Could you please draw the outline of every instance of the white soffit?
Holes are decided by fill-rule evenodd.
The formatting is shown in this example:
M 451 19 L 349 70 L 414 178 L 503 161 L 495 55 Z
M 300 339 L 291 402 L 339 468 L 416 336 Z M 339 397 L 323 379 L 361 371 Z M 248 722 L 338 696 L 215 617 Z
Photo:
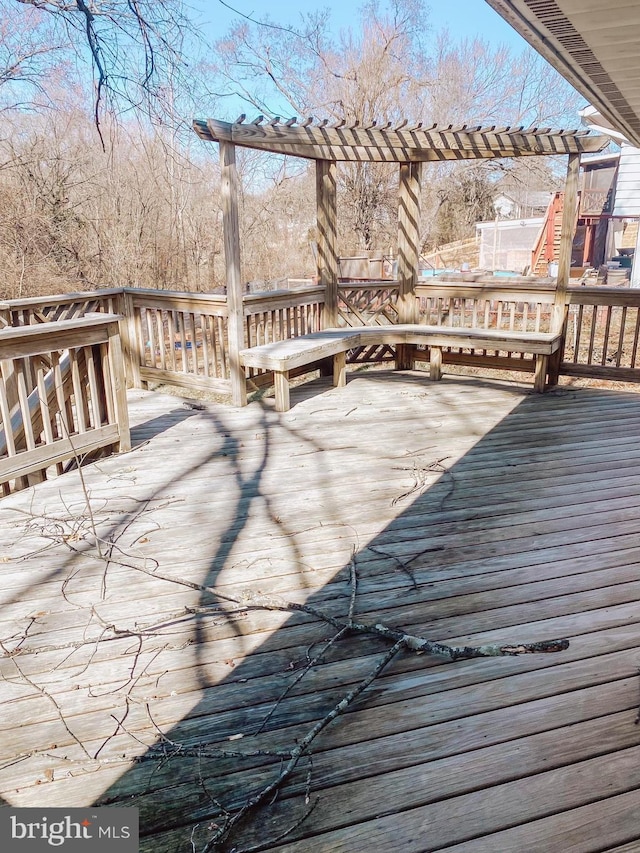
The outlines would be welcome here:
M 640 148 L 640 0 L 485 0 L 543 56 L 621 133 L 633 144 Z

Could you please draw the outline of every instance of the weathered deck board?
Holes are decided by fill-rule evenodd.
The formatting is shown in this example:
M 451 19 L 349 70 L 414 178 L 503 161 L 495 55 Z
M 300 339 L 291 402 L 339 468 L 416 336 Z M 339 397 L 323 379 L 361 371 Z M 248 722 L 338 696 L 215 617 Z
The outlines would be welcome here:
M 269 848 L 290 853 L 336 850 L 407 851 L 632 851 L 640 848 L 640 829 L 632 817 L 640 805 L 638 701 L 640 452 L 640 396 L 613 391 L 562 389 L 540 397 L 506 384 L 459 378 L 432 384 L 421 374 L 362 373 L 337 391 L 293 388 L 294 409 L 277 415 L 269 401 L 239 411 L 208 404 L 203 411 L 185 407 L 179 399 L 138 391 L 130 397 L 135 451 L 83 469 L 100 535 L 117 534 L 128 561 L 212 586 L 224 594 L 248 587 L 345 615 L 349 600 L 349 562 L 354 547 L 359 576 L 358 615 L 457 643 L 506 642 L 568 636 L 572 644 L 564 654 L 457 662 L 403 656 L 394 662 L 343 718 L 330 726 L 316 743 L 311 797 L 321 797 L 315 811 L 299 826 L 306 775 L 301 769 L 273 807 L 244 831 L 243 844 L 261 843 L 292 826 L 289 835 Z M 191 851 L 191 826 L 218 819 L 210 794 L 233 806 L 275 772 L 269 757 L 202 759 L 183 756 L 164 762 L 131 763 L 164 734 L 184 747 L 207 743 L 248 750 L 288 748 L 379 660 L 384 644 L 363 636 L 340 642 L 279 704 L 262 735 L 253 734 L 298 670 L 308 646 L 326 636 L 326 628 L 306 615 L 261 612 L 182 617 L 185 608 L 203 605 L 203 594 L 115 564 L 107 570 L 87 552 L 86 527 L 73 536 L 85 500 L 77 471 L 0 502 L 0 635 L 6 648 L 22 652 L 2 661 L 0 794 L 16 806 L 123 803 L 141 808 L 142 852 Z M 97 637 L 105 626 L 163 625 L 139 645 L 132 637 L 59 649 Z

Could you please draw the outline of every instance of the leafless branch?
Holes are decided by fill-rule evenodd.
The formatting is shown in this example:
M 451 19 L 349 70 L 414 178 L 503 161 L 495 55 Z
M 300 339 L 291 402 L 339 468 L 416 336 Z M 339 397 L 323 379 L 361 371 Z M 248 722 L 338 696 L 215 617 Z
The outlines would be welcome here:
M 238 823 L 244 819 L 247 814 L 267 801 L 273 794 L 279 790 L 292 774 L 301 758 L 306 754 L 316 737 L 334 720 L 346 711 L 377 677 L 402 648 L 402 642 L 396 642 L 381 659 L 367 677 L 346 694 L 324 717 L 313 726 L 291 752 L 289 760 L 284 768 L 275 779 L 250 798 L 246 802 L 203 847 L 202 853 L 208 853 L 213 850 L 219 849 Z

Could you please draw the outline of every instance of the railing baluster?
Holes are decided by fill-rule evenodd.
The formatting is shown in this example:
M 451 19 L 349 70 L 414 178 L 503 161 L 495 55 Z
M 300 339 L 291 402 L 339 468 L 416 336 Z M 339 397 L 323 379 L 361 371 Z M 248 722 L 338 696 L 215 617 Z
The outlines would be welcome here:
M 223 317 L 216 316 L 217 338 L 223 375 L 225 379 L 230 378 L 230 368 L 228 358 L 228 338 L 226 324 Z
M 99 344 L 100 350 L 100 354 L 103 384 L 102 382 L 102 388 L 104 392 L 104 397 L 107 417 L 107 421 L 111 423 L 115 422 L 115 411 L 112 396 L 109 390 L 112 386 L 111 368 L 107 343 Z
M 539 301 L 536 306 L 536 313 L 535 326 L 534 330 L 536 333 L 540 332 L 541 328 L 542 305 Z
M 84 394 L 81 384 L 79 366 L 75 349 L 69 349 L 69 359 L 71 371 L 71 376 L 74 399 L 74 405 L 78 432 L 83 433 L 87 430 L 83 402 Z
M 640 308 L 636 308 L 636 320 L 634 330 L 634 335 L 630 367 L 635 368 L 636 366 L 636 360 L 638 349 L 638 345 L 640 337 Z
M 188 312 L 187 316 L 188 322 L 188 327 L 191 346 L 191 360 L 194 375 L 199 375 L 198 350 L 196 335 L 195 318 L 193 312 Z
M 149 309 L 145 309 L 145 313 L 147 336 L 147 343 L 149 351 L 149 366 L 155 368 L 157 367 L 157 351 L 154 338 L 153 324 L 153 320 L 152 316 L 154 309 L 147 308 Z
M 204 314 L 199 314 L 201 338 L 202 338 L 203 363 L 204 369 L 204 374 L 207 378 L 211 376 L 211 369 L 209 349 L 209 344 Z
M 49 404 L 48 394 L 45 382 L 45 369 L 41 364 L 37 369 L 37 387 L 39 404 L 42 422 L 42 429 L 45 444 L 52 444 L 54 440 L 52 426 L 52 415 Z
M 216 318 L 214 316 L 202 314 L 205 325 L 207 337 L 209 342 L 209 351 L 210 355 L 212 376 L 216 378 L 222 378 L 223 372 L 219 363 L 217 351 L 218 346 L 217 341 L 216 326 L 215 322 Z
M 11 419 L 10 408 L 5 388 L 5 382 L 0 382 L 0 414 L 2 421 L 4 436 L 5 453 L 9 456 L 15 456 L 16 450 Z
M 186 346 L 185 319 L 185 311 L 180 311 L 177 316 L 178 322 L 178 330 L 180 342 L 181 369 L 184 374 L 188 373 Z
M 170 309 L 167 313 L 168 345 L 170 356 L 170 368 L 174 373 L 176 370 L 176 329 L 177 325 L 176 320 L 176 312 Z
M 598 306 L 594 305 L 592 308 L 591 317 L 591 324 L 589 344 L 587 356 L 587 364 L 592 362 L 594 347 L 595 335 L 597 323 L 597 318 Z
M 616 360 L 616 367 L 620 367 L 623 352 L 626 327 L 627 311 L 627 306 L 623 306 L 622 308 L 620 324 L 620 330 L 617 349 Z
M 64 394 L 63 379 L 58 351 L 52 354 L 52 363 L 53 377 L 57 407 L 57 415 L 58 437 L 62 439 L 69 437 L 71 429 L 67 415 L 66 400 Z
M 156 330 L 158 345 L 161 369 L 166 370 L 166 343 L 162 311 L 161 309 L 155 311 Z
M 602 347 L 601 365 L 603 366 L 606 364 L 609 340 L 609 334 L 611 326 L 611 321 L 613 308 L 612 306 L 608 306 L 605 313 L 606 319 Z
M 87 371 L 88 385 L 90 397 L 92 418 L 92 426 L 95 430 L 102 425 L 101 402 L 101 397 L 96 367 L 93 347 L 85 347 L 85 355 L 87 366 Z
M 580 304 L 578 312 L 575 322 L 575 326 L 576 330 L 574 336 L 575 343 L 574 344 L 574 354 L 573 363 L 578 363 L 580 346 L 582 330 L 583 330 L 583 312 L 584 306 Z

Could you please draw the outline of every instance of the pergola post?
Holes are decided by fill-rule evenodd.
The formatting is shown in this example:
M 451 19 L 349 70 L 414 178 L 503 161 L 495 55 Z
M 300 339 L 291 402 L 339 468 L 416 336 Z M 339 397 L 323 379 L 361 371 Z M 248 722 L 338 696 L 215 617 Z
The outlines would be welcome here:
M 337 196 L 336 185 L 337 163 L 332 160 L 316 160 L 316 205 L 317 227 L 317 269 L 318 283 L 325 287 L 325 300 L 322 324 L 324 328 L 336 327 L 338 323 L 338 264 L 337 241 Z
M 566 331 L 565 326 L 567 307 L 566 302 L 569 283 L 573 240 L 577 217 L 580 157 L 579 153 L 569 154 L 564 195 L 564 200 L 559 251 L 557 285 L 551 319 L 551 331 L 556 332 Z M 560 367 L 564 351 L 564 340 L 562 346 L 550 359 L 549 372 L 549 385 L 557 384 Z
M 246 379 L 245 369 L 239 362 L 239 351 L 245 347 L 244 319 L 238 208 L 238 178 L 234 144 L 220 140 L 221 191 L 223 218 L 223 227 L 228 323 L 228 339 L 232 402 L 235 406 L 244 406 L 247 402 Z
M 421 162 L 413 162 L 400 164 L 398 216 L 398 319 L 399 323 L 418 323 L 418 307 L 416 302 L 415 291 L 417 282 L 420 246 L 419 224 L 420 210 Z M 404 345 L 397 348 L 396 364 L 399 369 L 407 369 L 413 367 L 412 348 Z

